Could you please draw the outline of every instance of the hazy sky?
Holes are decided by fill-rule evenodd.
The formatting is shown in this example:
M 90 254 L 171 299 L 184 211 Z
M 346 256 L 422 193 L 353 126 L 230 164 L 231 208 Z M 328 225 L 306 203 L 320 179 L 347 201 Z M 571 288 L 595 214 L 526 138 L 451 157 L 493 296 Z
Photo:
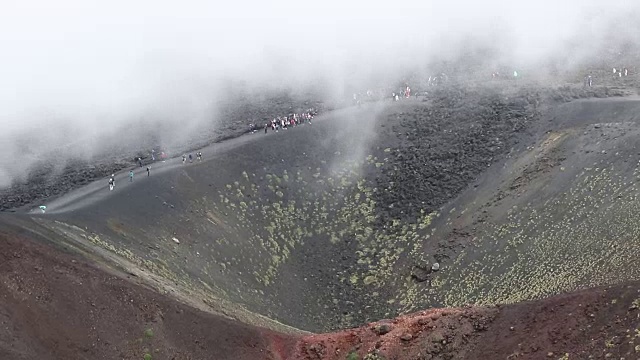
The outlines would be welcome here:
M 560 40 L 572 34 L 590 13 L 601 17 L 631 6 L 634 2 L 598 1 L 433 1 L 423 0 L 395 1 L 335 0 L 310 2 L 302 1 L 113 1 L 59 0 L 53 1 L 9 0 L 0 13 L 0 43 L 3 51 L 0 60 L 0 106 L 3 122 L 21 114 L 62 108 L 73 114 L 102 110 L 109 116 L 154 103 L 153 98 L 165 96 L 165 87 L 205 87 L 219 75 L 254 76 L 269 79 L 272 72 L 301 76 L 308 72 L 322 70 L 338 76 L 347 62 L 352 61 L 370 67 L 380 63 L 400 63 L 431 52 L 443 51 L 460 36 L 470 36 L 473 41 L 490 41 L 502 35 L 512 40 L 510 51 L 524 57 L 540 56 L 553 49 Z
M 579 31 L 601 33 L 604 20 L 639 8 L 640 1 L 565 0 L 543 1 L 460 1 L 409 0 L 405 1 L 350 0 L 297 1 L 203 1 L 188 0 L 176 1 L 6 0 L 0 7 L 0 80 L 0 121 L 5 135 L 30 126 L 54 126 L 64 122 L 80 133 L 95 132 L 110 124 L 121 124 L 146 114 L 160 112 L 169 118 L 210 119 L 213 113 L 211 98 L 220 77 L 249 79 L 253 82 L 304 81 L 324 76 L 340 83 L 346 75 L 366 78 L 369 74 L 421 63 L 431 55 L 455 53 L 461 40 L 471 44 L 498 43 L 507 45 L 506 54 L 517 62 L 533 61 L 557 51 L 562 42 Z M 7 146 L 8 142 L 0 138 L 0 145 Z

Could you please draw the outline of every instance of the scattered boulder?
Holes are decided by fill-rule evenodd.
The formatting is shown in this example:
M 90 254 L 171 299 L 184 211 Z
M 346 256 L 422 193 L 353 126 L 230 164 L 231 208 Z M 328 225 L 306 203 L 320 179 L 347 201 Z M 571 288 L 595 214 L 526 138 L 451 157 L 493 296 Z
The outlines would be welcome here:
M 308 348 L 307 353 L 312 359 L 319 359 L 317 360 L 324 358 L 326 354 L 326 346 L 321 343 L 317 343 L 312 345 Z
M 431 342 L 436 343 L 442 343 L 443 340 L 445 340 L 443 335 L 442 334 L 438 332 L 434 332 L 430 337 Z
M 437 262 L 432 265 L 431 270 L 434 271 L 434 272 L 439 270 L 440 268 L 440 264 Z
M 412 278 L 418 282 L 423 282 L 429 280 L 429 275 L 431 272 L 430 270 L 422 267 L 417 267 L 417 266 L 413 268 L 411 275 Z
M 392 328 L 391 324 L 385 323 L 381 323 L 374 325 L 375 326 L 371 329 L 378 335 L 383 335 L 389 333 L 392 329 Z
M 403 341 L 408 341 L 412 340 L 413 336 L 409 333 L 405 333 L 401 335 L 400 338 Z

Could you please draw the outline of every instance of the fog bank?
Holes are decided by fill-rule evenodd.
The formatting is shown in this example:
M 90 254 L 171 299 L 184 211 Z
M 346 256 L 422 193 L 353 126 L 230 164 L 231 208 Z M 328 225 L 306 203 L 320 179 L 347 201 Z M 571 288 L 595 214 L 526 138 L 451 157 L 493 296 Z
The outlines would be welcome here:
M 347 85 L 368 87 L 403 76 L 407 71 L 430 72 L 429 66 L 435 62 L 456 59 L 473 51 L 487 63 L 535 67 L 550 58 L 565 66 L 579 66 L 589 59 L 600 56 L 608 45 L 637 40 L 638 26 L 634 20 L 640 4 L 630 1 L 447 1 L 326 1 L 309 3 L 290 1 L 249 1 L 243 2 L 175 1 L 97 2 L 73 0 L 50 1 L 26 0 L 4 4 L 0 17 L 0 44 L 4 52 L 0 60 L 0 123 L 3 129 L 0 142 L 4 156 L 0 157 L 0 186 L 7 186 L 12 179 L 23 176 L 34 163 L 66 148 L 63 157 L 75 155 L 89 159 L 99 151 L 105 134 L 112 136 L 125 131 L 128 142 L 149 135 L 152 124 L 162 123 L 165 140 L 180 134 L 180 141 L 187 141 L 190 133 L 205 127 L 215 127 L 219 120 L 219 102 L 235 95 L 226 87 L 231 82 L 237 82 L 247 89 L 293 88 L 301 89 L 322 84 L 324 97 L 343 97 Z

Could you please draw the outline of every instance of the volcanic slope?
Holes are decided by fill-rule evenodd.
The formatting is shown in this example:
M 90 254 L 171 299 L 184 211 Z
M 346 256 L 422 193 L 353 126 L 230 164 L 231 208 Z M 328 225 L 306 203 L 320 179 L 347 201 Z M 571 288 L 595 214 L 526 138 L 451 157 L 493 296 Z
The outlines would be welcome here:
M 524 300 L 582 287 L 638 278 L 634 270 L 619 274 L 632 264 L 634 236 L 611 238 L 601 247 L 593 238 L 582 248 L 583 243 L 535 240 L 511 244 L 519 238 L 505 234 L 512 216 L 529 216 L 529 202 L 563 195 L 578 202 L 584 198 L 567 191 L 578 183 L 572 176 L 586 170 L 604 154 L 613 158 L 615 146 L 633 151 L 622 135 L 597 138 L 593 122 L 602 122 L 587 107 L 617 109 L 631 117 L 639 103 L 635 100 L 592 100 L 567 103 L 547 114 L 539 115 L 534 104 L 541 98 L 526 93 L 507 97 L 493 93 L 456 98 L 447 97 L 343 110 L 317 119 L 314 123 L 266 134 L 255 134 L 206 149 L 203 163 L 183 164 L 175 158 L 147 177 L 137 175 L 132 184 L 120 179 L 111 194 L 104 184 L 92 184 L 48 205 L 51 212 L 35 219 L 64 236 L 97 245 L 173 283 L 184 293 L 203 298 L 207 304 L 239 304 L 253 312 L 306 331 L 322 331 L 351 326 L 432 306 Z M 431 148 L 415 150 L 428 155 L 438 171 L 416 178 L 415 201 L 384 200 L 398 180 L 383 180 L 392 170 L 402 178 L 421 164 L 395 158 L 416 142 L 406 128 L 407 120 L 424 118 L 425 127 L 413 129 L 432 136 Z M 505 187 L 510 189 L 518 171 L 529 176 L 519 181 L 530 196 L 508 194 L 514 203 L 498 202 Z M 558 211 L 539 221 L 539 230 L 553 229 L 568 212 Z M 422 203 L 417 191 L 429 186 L 438 201 Z M 632 141 L 633 117 L 617 127 Z M 522 143 L 546 133 L 545 127 L 556 130 L 527 148 Z M 478 182 L 449 204 L 439 208 L 479 176 Z M 597 224 L 584 221 L 585 232 L 608 231 Z M 589 139 L 598 141 L 597 149 L 581 155 Z M 536 178 L 538 166 L 555 172 Z M 441 111 L 445 99 L 455 111 Z M 456 170 L 459 163 L 470 165 L 465 172 Z M 477 101 L 476 106 L 455 107 L 469 101 Z M 560 165 L 568 158 L 575 169 Z M 527 236 L 535 236 L 535 229 L 525 228 Z M 479 116 L 469 116 L 470 109 L 479 109 Z M 530 260 L 535 271 L 525 273 Z M 541 186 L 550 180 L 556 187 Z M 555 139 L 555 133 L 569 134 Z
M 96 265 L 96 254 L 78 255 L 78 248 L 68 245 L 55 234 L 26 219 L 4 214 L 0 221 L 0 359 L 235 359 L 301 360 L 306 359 L 514 359 L 632 358 L 640 349 L 640 287 L 638 282 L 557 296 L 538 301 L 504 306 L 433 309 L 334 333 L 302 336 L 285 334 L 247 325 L 205 312 L 149 289 L 143 273 L 124 274 L 120 270 Z
M 149 287 L 143 275 L 125 274 L 119 269 L 97 265 L 97 254 L 80 254 L 77 247 L 68 244 L 56 234 L 26 219 L 4 214 L 0 218 L 0 325 L 0 359 L 12 360 L 53 359 L 73 360 L 78 359 L 233 359 L 244 360 L 267 359 L 282 359 L 295 345 L 296 337 L 249 325 L 201 310 L 178 301 L 174 297 L 160 294 Z
M 608 99 L 595 101 L 577 101 L 558 106 L 547 117 L 548 129 L 540 139 L 516 156 L 512 156 L 485 173 L 478 181 L 455 200 L 442 208 L 439 218 L 432 223 L 431 238 L 439 243 L 424 242 L 422 252 L 439 254 L 441 267 L 438 273 L 425 275 L 423 284 L 414 284 L 405 291 L 416 291 L 419 297 L 430 297 L 441 305 L 512 303 L 590 287 L 620 283 L 640 278 L 637 260 L 640 254 L 639 211 L 640 140 L 638 128 L 640 105 L 639 99 Z M 429 265 L 417 260 L 414 264 L 414 272 Z

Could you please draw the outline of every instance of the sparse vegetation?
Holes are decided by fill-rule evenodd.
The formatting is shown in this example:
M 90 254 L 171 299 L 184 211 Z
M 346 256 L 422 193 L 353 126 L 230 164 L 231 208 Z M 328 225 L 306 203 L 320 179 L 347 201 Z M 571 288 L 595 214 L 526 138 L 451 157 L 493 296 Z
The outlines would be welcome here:
M 140 230 L 120 218 L 107 219 L 108 234 L 75 229 L 86 240 L 192 292 L 245 304 L 250 309 L 288 322 L 295 321 L 303 309 L 305 316 L 303 326 L 318 326 L 317 331 L 349 327 L 377 318 L 390 317 L 428 307 L 446 305 L 513 303 L 586 287 L 639 278 L 640 272 L 632 263 L 638 255 L 640 229 L 636 224 L 638 190 L 634 180 L 640 170 L 621 163 L 594 163 L 576 171 L 552 152 L 564 145 L 571 136 L 557 131 L 520 154 L 509 136 L 527 127 L 524 115 L 538 116 L 527 105 L 539 95 L 526 93 L 532 97 L 522 101 L 487 95 L 478 113 L 490 109 L 492 114 L 455 123 L 449 110 L 417 105 L 389 115 L 391 140 L 384 139 L 355 159 L 346 147 L 337 147 L 327 138 L 328 145 L 310 157 L 292 153 L 270 164 L 271 155 L 255 159 L 243 159 L 229 169 L 197 175 L 187 189 L 162 189 L 162 196 L 174 196 L 181 201 L 158 199 L 156 205 L 162 208 L 150 229 Z M 518 171 L 500 174 L 495 188 L 480 184 L 446 205 L 508 150 L 518 165 Z M 282 292 L 282 288 L 303 288 L 304 309 L 297 308 Z M 418 125 L 433 142 L 427 144 L 409 126 Z M 556 177 L 566 181 L 559 192 L 554 187 Z M 498 114 L 513 104 L 510 115 Z M 179 246 L 170 241 L 174 235 L 181 240 Z M 543 171 L 543 180 L 536 179 L 534 173 Z M 467 106 L 460 98 L 451 103 Z M 318 294 L 305 290 L 323 288 Z M 448 141 L 456 146 L 446 147 L 442 141 Z M 562 176 L 552 172 L 563 167 Z M 465 152 L 450 152 L 463 146 Z M 427 114 L 432 121 L 422 123 Z
M 365 360 L 386 360 L 385 358 L 376 351 L 373 351 L 369 353 L 362 359 Z
M 346 356 L 346 360 L 360 360 L 360 358 L 356 351 L 352 352 L 351 352 Z

